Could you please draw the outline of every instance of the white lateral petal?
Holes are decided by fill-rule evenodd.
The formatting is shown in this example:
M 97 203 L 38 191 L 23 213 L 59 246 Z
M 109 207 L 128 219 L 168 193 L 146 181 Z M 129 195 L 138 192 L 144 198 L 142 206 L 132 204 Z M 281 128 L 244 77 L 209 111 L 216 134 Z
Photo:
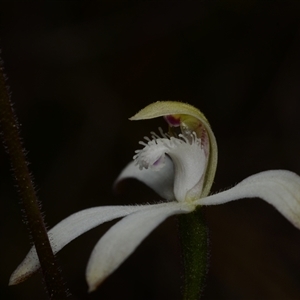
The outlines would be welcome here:
M 124 218 L 108 230 L 104 236 L 99 240 L 92 253 L 87 266 L 86 276 L 90 292 L 95 290 L 103 281 L 108 276 L 120 266 L 129 255 L 133 252 L 146 236 L 168 217 L 175 214 L 179 214 L 191 212 L 194 208 L 184 203 L 172 202 L 159 204 L 145 208 L 141 211 L 132 214 Z
M 139 180 L 144 183 L 155 191 L 159 195 L 164 199 L 169 200 L 174 200 L 173 186 L 174 180 L 174 169 L 172 161 L 169 157 L 165 157 L 165 162 L 161 169 L 158 171 L 153 170 L 149 168 L 140 170 L 138 165 L 136 165 L 136 161 L 130 162 L 123 170 L 115 181 L 114 186 L 118 184 L 122 180 L 128 178 L 134 178 Z
M 272 170 L 259 173 L 246 178 L 234 187 L 223 192 L 200 199 L 196 200 L 195 203 L 199 205 L 211 205 L 220 204 L 243 198 L 259 197 L 272 205 L 295 226 L 300 229 L 300 177 L 296 174 L 292 172 L 283 170 Z
M 51 229 L 48 233 L 53 251 L 55 254 L 62 249 L 67 244 L 82 234 L 95 227 L 105 222 L 128 215 L 149 206 L 109 206 L 89 208 L 75 213 L 63 220 Z M 9 285 L 14 285 L 20 283 L 26 279 L 40 267 L 40 263 L 36 251 L 35 247 L 32 247 L 26 257 L 13 273 L 10 278 Z

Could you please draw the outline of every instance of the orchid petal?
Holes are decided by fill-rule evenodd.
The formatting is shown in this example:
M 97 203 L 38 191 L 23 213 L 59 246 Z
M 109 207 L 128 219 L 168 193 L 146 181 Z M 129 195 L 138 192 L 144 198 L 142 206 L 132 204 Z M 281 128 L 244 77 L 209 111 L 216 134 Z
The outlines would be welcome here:
M 213 205 L 220 204 L 235 200 L 242 198 L 248 198 L 259 197 L 272 205 L 296 227 L 300 230 L 300 176 L 292 172 L 283 170 L 270 170 L 253 175 L 243 180 L 233 188 L 211 196 L 196 200 L 195 203 L 199 205 Z
M 141 170 L 135 161 L 130 162 L 122 171 L 116 180 L 113 186 L 115 186 L 122 180 L 128 178 L 133 178 L 137 179 L 145 184 L 151 188 L 160 196 L 164 199 L 169 200 L 173 200 L 175 199 L 173 191 L 174 175 L 174 169 L 172 161 L 169 157 L 165 157 L 164 165 L 162 167 L 158 172 L 150 168 Z
M 63 220 L 51 229 L 48 233 L 54 254 L 61 250 L 63 247 L 82 234 L 95 227 L 105 222 L 128 215 L 150 206 L 146 205 L 147 206 L 116 206 L 96 207 L 83 210 L 75 213 Z M 9 285 L 14 285 L 22 282 L 25 280 L 41 266 L 34 246 L 31 249 L 23 261 L 12 274 L 10 278 Z
M 99 240 L 92 253 L 87 267 L 86 276 L 90 292 L 95 290 L 103 281 L 108 276 L 120 266 L 129 255 L 133 252 L 146 236 L 168 217 L 172 215 L 179 214 L 188 213 L 194 210 L 194 206 L 189 206 L 184 203 L 170 202 L 154 205 L 143 209 L 126 217 L 109 229 L 103 237 Z

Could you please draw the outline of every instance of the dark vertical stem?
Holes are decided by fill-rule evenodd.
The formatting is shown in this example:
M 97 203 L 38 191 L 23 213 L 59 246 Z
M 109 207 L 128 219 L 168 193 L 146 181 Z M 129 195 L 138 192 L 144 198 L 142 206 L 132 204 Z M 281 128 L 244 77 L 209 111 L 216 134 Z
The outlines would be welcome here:
M 179 229 L 183 260 L 184 272 L 183 297 L 184 300 L 199 300 L 203 291 L 207 274 L 208 266 L 208 229 L 204 222 L 201 209 L 189 214 L 179 216 Z
M 10 99 L 10 96 L 6 84 L 2 66 L 0 66 L 0 124 L 3 141 L 10 158 L 13 172 L 19 192 L 20 197 L 24 208 L 26 220 L 30 234 L 35 245 L 40 262 L 47 290 L 51 299 L 67 299 L 67 292 L 64 286 L 61 272 L 57 265 L 49 240 L 42 216 L 39 207 L 37 198 L 30 173 L 29 172 L 22 144 L 19 136 L 17 119 L 14 113 Z

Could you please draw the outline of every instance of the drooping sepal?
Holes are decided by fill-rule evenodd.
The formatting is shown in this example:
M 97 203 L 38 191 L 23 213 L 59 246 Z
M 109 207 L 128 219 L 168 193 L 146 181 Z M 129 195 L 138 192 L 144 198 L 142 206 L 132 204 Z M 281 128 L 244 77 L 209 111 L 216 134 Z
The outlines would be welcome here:
M 203 198 L 201 198 L 195 201 L 195 205 L 214 205 L 221 204 L 232 201 L 245 198 L 261 198 L 273 206 L 296 227 L 300 230 L 300 176 L 292 172 L 284 170 L 270 170 L 255 174 L 246 178 L 235 186 L 222 192 Z

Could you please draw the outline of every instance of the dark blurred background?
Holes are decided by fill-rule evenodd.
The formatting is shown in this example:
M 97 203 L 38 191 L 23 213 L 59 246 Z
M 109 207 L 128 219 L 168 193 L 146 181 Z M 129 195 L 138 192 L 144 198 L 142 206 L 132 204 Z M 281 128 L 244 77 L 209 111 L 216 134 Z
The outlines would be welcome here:
M 224 1 L 172 2 L 159 3 L 150 1 L 130 2 L 57 1 L 49 2 L 0 2 L 0 45 L 16 111 L 20 121 L 23 138 L 48 227 L 79 210 L 93 206 L 152 202 L 157 200 L 157 196 L 141 184 L 130 180 L 123 185 L 122 193 L 115 195 L 112 190 L 112 183 L 120 171 L 132 157 L 140 139 L 162 124 L 161 120 L 146 121 L 141 123 L 129 122 L 128 118 L 149 103 L 159 100 L 179 100 L 190 103 L 201 109 L 210 121 L 219 145 L 219 162 L 213 192 L 233 185 L 251 174 L 269 169 L 288 169 L 300 174 L 300 117 L 300 7 L 298 1 L 254 1 L 222 0 Z M 258 199 L 249 199 L 204 209 L 210 232 L 211 259 L 204 299 L 300 299 L 300 233 L 271 206 Z M 147 238 L 132 256 L 94 293 L 88 295 L 84 274 L 87 261 L 95 243 L 113 222 L 92 230 L 67 246 L 58 256 L 67 283 L 77 299 L 180 299 L 181 267 L 176 217 L 167 220 Z M 29 250 L 29 239 L 11 174 L 7 154 L 0 148 L 1 248 L 0 262 L 1 299 L 46 299 L 39 273 L 19 286 L 7 287 L 9 276 Z

